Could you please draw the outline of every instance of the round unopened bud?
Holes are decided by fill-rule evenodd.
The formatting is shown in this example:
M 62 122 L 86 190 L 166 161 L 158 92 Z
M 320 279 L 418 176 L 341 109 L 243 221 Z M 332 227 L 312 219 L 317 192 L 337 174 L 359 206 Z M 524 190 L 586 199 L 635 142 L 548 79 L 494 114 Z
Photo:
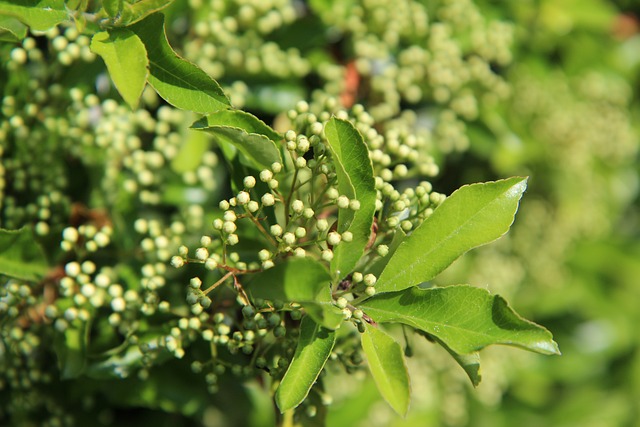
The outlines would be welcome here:
M 275 203 L 275 198 L 272 193 L 267 193 L 263 195 L 261 199 L 264 206 L 273 206 Z
M 325 219 L 319 219 L 316 224 L 316 228 L 320 231 L 324 231 L 328 229 L 329 227 L 328 221 Z
M 343 208 L 345 209 L 349 207 L 349 204 L 350 202 L 347 196 L 341 195 L 343 196 L 339 196 L 336 201 L 337 205 L 339 208 Z
M 365 288 L 365 294 L 370 297 L 375 295 L 376 293 L 375 287 L 371 286 L 369 286 Z
M 216 260 L 212 258 L 208 258 L 205 262 L 205 267 L 206 269 L 211 271 L 214 270 L 218 267 L 218 264 Z
M 276 224 L 275 224 L 270 227 L 270 234 L 277 237 L 282 235 L 283 231 L 282 227 L 280 225 Z
M 358 272 L 354 272 L 352 275 L 352 282 L 355 283 L 359 283 L 363 281 L 363 277 L 362 273 Z
M 329 262 L 333 259 L 334 255 L 332 250 L 330 249 L 325 249 L 327 250 L 323 250 L 321 254 L 321 258 L 325 261 Z
M 190 279 L 189 286 L 194 289 L 198 289 L 201 287 L 202 283 L 201 279 L 198 277 L 194 277 Z
M 258 202 L 251 200 L 247 205 L 247 210 L 252 213 L 253 213 L 257 212 L 260 208 Z
M 207 259 L 209 257 L 209 253 L 207 249 L 203 247 L 199 247 L 201 248 L 197 248 L 195 252 L 195 257 L 199 260 L 203 261 Z
M 315 213 L 313 209 L 309 208 L 305 208 L 302 213 L 302 216 L 307 219 L 309 219 L 313 217 Z
M 297 238 L 301 238 L 305 237 L 307 232 L 305 228 L 303 227 L 297 227 L 294 232 L 294 233 Z
M 291 208 L 294 212 L 299 214 L 300 213 L 303 211 L 304 207 L 304 203 L 300 200 L 294 200 L 291 204 Z
M 228 210 L 224 212 L 223 216 L 223 220 L 226 221 L 232 221 L 232 222 L 237 220 L 237 217 L 234 211 L 232 210 Z
M 241 191 L 236 197 L 237 202 L 239 205 L 243 205 L 249 202 L 250 200 L 250 195 L 249 193 L 245 191 Z
M 339 244 L 341 240 L 341 236 L 339 233 L 335 232 L 329 232 L 327 236 L 327 243 L 330 245 L 334 246 Z
M 375 285 L 377 279 L 376 279 L 375 275 L 371 274 L 366 274 L 363 279 L 364 284 L 367 286 L 371 286 Z
M 351 242 L 353 239 L 353 233 L 349 231 L 345 231 L 341 236 L 343 241 L 347 242 Z
M 219 202 L 219 207 L 221 210 L 225 210 L 225 211 L 229 209 L 230 207 L 229 201 L 223 200 Z
M 253 188 L 256 184 L 256 181 L 255 177 L 251 176 L 247 176 L 243 179 L 243 183 L 245 187 L 245 188 L 249 189 Z
M 296 240 L 296 238 L 294 234 L 290 232 L 288 232 L 283 235 L 282 240 L 283 240 L 285 244 L 290 245 L 290 246 L 294 244 Z
M 298 247 L 299 248 L 295 248 L 293 252 L 296 257 L 302 258 L 306 256 L 306 252 L 304 248 Z
M 237 229 L 237 227 L 235 223 L 230 221 L 226 221 L 223 223 L 222 230 L 226 233 L 234 233 Z
M 265 169 L 260 172 L 259 177 L 261 181 L 266 182 L 270 181 L 273 177 L 273 173 L 269 170 Z
M 341 309 L 343 309 L 347 307 L 348 303 L 347 299 L 343 297 L 339 297 L 336 301 L 336 306 Z
M 271 258 L 271 252 L 266 249 L 261 249 L 258 254 L 258 258 L 262 261 L 265 261 Z
M 238 243 L 239 242 L 239 238 L 237 234 L 229 234 L 229 236 L 227 238 L 227 243 L 232 246 Z
M 385 256 L 389 253 L 389 247 L 386 245 L 382 244 L 377 247 L 377 252 L 379 255 L 384 257 Z
M 355 309 L 352 314 L 354 319 L 362 319 L 362 318 L 364 315 L 363 311 L 359 309 Z
M 360 201 L 356 200 L 357 199 L 353 199 L 349 201 L 349 208 L 354 211 L 356 211 L 360 209 Z

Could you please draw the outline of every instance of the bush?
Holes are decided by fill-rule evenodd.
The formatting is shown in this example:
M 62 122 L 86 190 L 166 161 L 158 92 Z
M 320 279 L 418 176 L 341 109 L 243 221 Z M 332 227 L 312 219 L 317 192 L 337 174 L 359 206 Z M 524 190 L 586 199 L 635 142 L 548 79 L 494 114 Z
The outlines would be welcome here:
M 606 2 L 591 1 L 585 15 L 547 1 L 538 11 L 524 4 L 497 7 L 490 2 L 269 1 L 41 1 L 26 5 L 0 1 L 0 39 L 2 104 L 0 214 L 0 367 L 0 420 L 7 425 L 279 425 L 500 424 L 544 424 L 545 416 L 530 416 L 519 402 L 544 410 L 554 425 L 569 425 L 579 417 L 562 418 L 575 401 L 555 400 L 556 388 L 570 390 L 585 378 L 583 371 L 563 370 L 581 347 L 592 345 L 591 355 L 574 362 L 585 368 L 636 353 L 637 339 L 620 333 L 615 347 L 602 337 L 611 329 L 632 325 L 626 311 L 613 320 L 605 319 L 612 305 L 595 304 L 606 269 L 592 258 L 611 253 L 627 275 L 615 277 L 623 306 L 637 264 L 621 252 L 638 250 L 624 231 L 613 241 L 608 238 L 635 198 L 637 135 L 630 118 L 634 64 L 619 41 L 601 42 L 616 11 Z M 489 352 L 489 373 L 480 389 L 480 350 L 492 344 L 506 344 L 545 354 L 560 354 L 548 330 L 519 316 L 502 297 L 485 289 L 487 283 L 540 323 L 559 331 L 570 354 L 560 359 L 518 352 Z M 617 409 L 621 395 L 607 399 L 620 425 L 634 414 Z M 546 374 L 543 380 L 520 368 L 530 362 Z M 453 262 L 469 250 L 494 241 L 507 232 L 521 210 L 510 234 Z M 598 388 L 584 392 L 576 401 L 587 404 Z M 575 38 L 557 38 L 572 22 Z M 504 398 L 499 417 L 490 410 Z

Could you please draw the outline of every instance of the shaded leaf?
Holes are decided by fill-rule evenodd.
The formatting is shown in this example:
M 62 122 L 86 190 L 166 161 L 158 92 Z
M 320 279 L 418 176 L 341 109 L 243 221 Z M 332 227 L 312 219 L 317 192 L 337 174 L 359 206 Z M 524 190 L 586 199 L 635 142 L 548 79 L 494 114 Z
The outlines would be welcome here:
M 259 170 L 270 168 L 274 162 L 283 162 L 280 153 L 275 143 L 281 139 L 280 135 L 259 119 L 249 113 L 238 110 L 221 110 L 204 117 L 193 124 L 192 129 L 204 131 L 213 135 L 221 142 L 231 144 L 238 149 L 249 162 L 251 166 Z
M 336 341 L 336 336 L 334 331 L 324 328 L 313 321 L 310 316 L 305 316 L 301 322 L 299 339 L 294 356 L 276 392 L 275 399 L 279 410 L 283 413 L 298 406 L 307 396 L 311 388 L 317 379 L 331 353 Z
M 134 110 L 137 106 L 141 95 L 146 83 L 149 63 L 145 46 L 137 35 L 128 29 L 113 29 L 108 32 L 102 32 L 95 34 L 92 38 L 90 47 L 93 52 L 101 56 L 118 91 L 129 106 Z
M 377 281 L 376 288 L 379 292 L 397 291 L 414 286 L 432 279 L 463 254 L 469 250 L 495 240 L 507 232 L 513 221 L 521 197 L 526 188 L 526 178 L 516 177 L 504 180 L 463 186 L 446 199 L 438 208 L 401 243 Z
M 342 312 L 333 304 L 330 289 L 331 278 L 326 269 L 317 261 L 313 259 L 292 257 L 272 268 L 253 276 L 251 280 L 245 287 L 250 296 L 257 298 L 295 302 L 302 305 L 310 317 L 323 326 L 332 329 L 338 327 L 342 321 Z
M 348 230 L 353 233 L 353 240 L 349 242 L 342 242 L 333 249 L 334 257 L 331 262 L 331 272 L 335 275 L 338 271 L 341 277 L 351 272 L 362 255 L 370 237 L 375 209 L 376 192 L 372 166 L 369 156 L 368 148 L 359 132 L 350 122 L 332 117 L 325 127 L 325 133 L 335 166 L 337 175 L 338 189 L 340 194 L 359 201 L 361 207 L 356 211 L 340 208 L 338 218 L 338 232 L 342 233 Z
M 480 384 L 482 378 L 480 366 L 480 356 L 478 352 L 473 352 L 466 354 L 459 354 L 450 349 L 446 344 L 437 338 L 429 335 L 421 331 L 419 331 L 432 340 L 436 342 L 444 348 L 464 370 L 475 388 Z
M 413 288 L 398 292 L 378 294 L 358 306 L 376 321 L 382 323 L 394 322 L 406 324 L 432 335 L 441 341 L 454 352 L 460 354 L 469 354 L 492 344 L 502 344 L 511 345 L 544 354 L 559 354 L 558 345 L 553 341 L 551 333 L 544 328 L 521 317 L 511 309 L 505 300 L 497 295 L 491 295 L 487 290 L 465 285 L 440 288 L 421 289 Z
M 112 18 L 114 18 L 121 14 L 124 7 L 124 0 L 103 0 L 103 6 L 108 15 Z
M 68 19 L 67 11 L 65 7 L 64 0 L 21 0 L 20 2 L 0 0 L 0 15 L 8 15 L 13 16 L 33 30 L 41 31 L 45 31 L 55 26 Z
M 42 249 L 35 239 L 31 228 L 24 227 L 18 230 L 10 230 L 0 229 L 0 274 L 24 280 L 28 280 L 35 281 L 43 277 L 47 271 L 48 267 L 44 253 Z
M 58 361 L 58 365 L 62 379 L 78 378 L 85 370 L 87 360 L 86 355 L 89 336 L 89 322 L 74 323 L 70 325 L 62 332 L 57 333 L 54 342 L 54 348 Z
M 410 389 L 409 378 L 402 348 L 393 338 L 378 328 L 367 324 L 365 331 L 362 335 L 362 346 L 366 356 L 371 373 L 381 394 L 390 406 L 401 416 L 406 415 L 410 400 Z
M 210 113 L 222 109 L 229 108 L 230 102 L 217 82 L 195 65 L 179 57 L 173 50 L 167 40 L 164 28 L 164 15 L 156 13 L 133 25 L 129 28 L 137 34 L 145 45 L 149 61 L 149 72 L 148 81 L 163 99 L 175 107 L 201 113 Z

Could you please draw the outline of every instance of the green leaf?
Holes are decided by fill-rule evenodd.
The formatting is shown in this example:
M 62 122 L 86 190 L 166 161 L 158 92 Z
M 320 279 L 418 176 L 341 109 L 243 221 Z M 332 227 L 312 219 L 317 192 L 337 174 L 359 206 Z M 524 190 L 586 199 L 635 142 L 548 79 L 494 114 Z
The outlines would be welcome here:
M 155 13 L 128 28 L 137 34 L 145 45 L 149 60 L 149 72 L 148 81 L 163 99 L 175 107 L 201 113 L 210 113 L 222 109 L 229 108 L 230 102 L 217 82 L 195 65 L 181 58 L 176 54 L 168 43 L 164 28 L 164 16 L 159 13 Z
M 331 263 L 331 272 L 342 277 L 351 272 L 362 255 L 370 237 L 375 209 L 376 192 L 372 166 L 369 156 L 368 148 L 359 132 L 350 122 L 332 117 L 324 128 L 330 150 L 332 154 L 337 174 L 338 189 L 340 194 L 359 201 L 361 207 L 356 211 L 349 209 L 340 209 L 338 216 L 338 232 L 342 233 L 348 230 L 353 233 L 353 240 L 349 242 L 342 242 L 333 249 L 334 257 Z
M 68 15 L 65 7 L 64 0 L 21 0 L 20 2 L 0 0 L 0 15 L 8 15 L 13 16 L 29 27 L 33 30 L 41 31 L 45 31 L 55 26 L 68 19 Z
M 401 243 L 377 281 L 376 288 L 378 292 L 397 291 L 429 281 L 446 268 L 459 257 L 469 250 L 495 240 L 507 232 L 514 219 L 520 199 L 526 188 L 526 178 L 515 177 L 504 180 L 463 186 L 446 199 L 436 210 Z
M 378 294 L 358 306 L 376 321 L 382 323 L 394 322 L 406 324 L 432 335 L 441 341 L 454 352 L 460 354 L 468 354 L 493 344 L 502 344 L 515 346 L 543 354 L 559 354 L 559 350 L 549 331 L 542 327 L 521 317 L 511 309 L 505 300 L 497 295 L 491 295 L 487 290 L 465 285 L 433 288 L 428 289 L 412 288 L 399 292 Z
M 305 316 L 301 322 L 299 339 L 294 356 L 276 392 L 275 398 L 277 406 L 282 413 L 296 407 L 303 402 L 318 377 L 331 353 L 336 341 L 336 335 L 334 331 L 324 328 L 313 321 L 309 316 Z
M 224 143 L 229 143 L 236 147 L 249 162 L 251 166 L 259 170 L 269 169 L 274 162 L 283 162 L 276 144 L 281 139 L 280 135 L 259 119 L 249 113 L 239 110 L 220 110 L 197 121 L 192 125 L 192 129 L 204 131 L 211 134 Z
M 250 297 L 299 303 L 303 306 L 310 317 L 323 326 L 330 329 L 336 329 L 341 323 L 343 318 L 340 310 L 333 304 L 330 289 L 331 277 L 325 268 L 317 261 L 311 258 L 303 258 L 291 257 L 284 262 L 259 274 L 254 275 L 249 283 L 245 286 Z
M 78 324 L 74 323 L 68 326 L 65 331 L 57 334 L 54 341 L 54 346 L 62 379 L 67 379 L 76 378 L 84 372 L 87 360 L 86 358 L 87 344 L 89 337 L 89 322 L 79 322 Z
M 108 15 L 112 18 L 114 18 L 121 14 L 124 7 L 124 0 L 103 0 L 103 6 Z
M 371 373 L 382 396 L 399 415 L 406 416 L 410 400 L 410 383 L 402 348 L 393 338 L 378 328 L 368 325 L 362 335 L 362 346 L 366 356 Z
M 19 41 L 25 38 L 27 34 L 28 27 L 15 17 L 4 15 L 0 15 L 0 41 L 14 42 Z
M 466 354 L 459 354 L 450 349 L 443 341 L 430 335 L 429 338 L 435 341 L 443 347 L 464 370 L 475 388 L 480 384 L 482 378 L 480 366 L 480 356 L 478 352 L 473 352 Z
M 130 25 L 142 20 L 148 16 L 165 8 L 171 4 L 175 0 L 141 0 L 134 3 L 123 2 L 123 9 L 121 5 L 121 18 L 118 23 L 121 25 Z
M 202 161 L 202 157 L 209 148 L 210 142 L 205 134 L 196 132 L 186 131 L 189 133 L 183 135 L 183 140 L 178 152 L 171 162 L 171 168 L 176 172 L 180 174 L 190 171 L 195 171 Z
M 391 258 L 399 246 L 404 240 L 406 236 L 405 232 L 401 228 L 397 228 L 393 237 L 389 245 L 389 252 L 383 257 L 376 257 L 374 262 L 370 267 L 366 269 L 367 272 L 376 276 L 379 277 L 382 272 L 386 267 Z
M 108 32 L 99 32 L 93 36 L 90 47 L 92 51 L 102 57 L 113 81 L 120 94 L 132 109 L 136 109 L 147 79 L 149 62 L 144 44 L 136 34 L 126 29 L 113 29 Z
M 42 249 L 35 239 L 31 228 L 24 227 L 18 230 L 10 230 L 0 229 L 0 274 L 23 280 L 36 281 L 43 277 L 48 269 L 46 258 Z

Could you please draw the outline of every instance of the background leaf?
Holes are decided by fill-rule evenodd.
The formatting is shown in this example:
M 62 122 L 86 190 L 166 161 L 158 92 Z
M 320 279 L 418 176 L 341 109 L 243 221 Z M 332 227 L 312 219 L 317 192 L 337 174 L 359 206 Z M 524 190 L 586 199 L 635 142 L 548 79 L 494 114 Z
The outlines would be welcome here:
M 45 31 L 68 19 L 66 10 L 64 0 L 22 0 L 18 2 L 0 0 L 0 15 L 8 15 L 13 16 L 28 26 L 33 30 L 41 31 Z
M 350 242 L 342 242 L 333 249 L 334 257 L 331 263 L 331 273 L 341 272 L 341 277 L 351 272 L 362 255 L 370 236 L 375 208 L 376 193 L 372 167 L 368 149 L 359 132 L 350 122 L 332 117 L 325 127 L 325 133 L 336 169 L 339 193 L 353 199 L 357 199 L 360 203 L 360 209 L 356 211 L 349 209 L 340 209 L 338 217 L 338 232 L 351 231 L 354 239 Z
M 465 285 L 440 288 L 423 289 L 413 288 L 398 292 L 378 294 L 358 306 L 376 321 L 381 323 L 394 322 L 403 323 L 426 332 L 442 341 L 452 351 L 459 354 L 469 354 L 492 344 L 506 344 L 545 354 L 559 354 L 559 350 L 549 331 L 542 327 L 524 319 L 512 310 L 504 299 L 497 295 L 492 295 L 486 290 Z
M 58 361 L 58 365 L 62 379 L 69 379 L 78 377 L 85 371 L 87 359 L 86 357 L 87 349 L 87 344 L 89 337 L 89 322 L 80 322 L 70 325 L 62 332 L 57 333 L 54 343 L 54 347 Z
M 129 27 L 140 37 L 146 48 L 150 64 L 148 81 L 162 98 L 174 106 L 183 109 L 203 113 L 210 113 L 222 109 L 229 108 L 230 102 L 217 82 L 195 65 L 181 58 L 176 54 L 168 43 L 164 28 L 164 18 L 162 14 L 156 13 Z
M 116 87 L 123 98 L 132 109 L 136 109 L 147 79 L 149 62 L 144 44 L 136 34 L 126 29 L 113 29 L 108 32 L 101 32 L 94 35 L 91 41 L 91 50 L 102 57 L 106 65 L 110 75 Z
M 382 396 L 398 414 L 404 416 L 407 412 L 410 400 L 410 387 L 409 378 L 402 348 L 393 338 L 378 328 L 368 325 L 362 335 L 362 346 L 366 356 L 371 373 Z
M 295 302 L 299 303 L 303 306 L 310 317 L 323 326 L 334 330 L 342 321 L 342 312 L 333 305 L 330 290 L 331 278 L 326 269 L 316 260 L 309 258 L 297 258 L 293 257 L 274 267 L 254 276 L 246 287 L 247 292 L 254 298 Z
M 495 240 L 507 232 L 513 221 L 521 197 L 526 188 L 526 178 L 516 177 L 504 180 L 463 186 L 446 199 L 435 211 L 402 242 L 388 263 L 376 284 L 376 289 L 381 292 L 402 290 L 430 280 L 446 268 L 456 259 L 469 250 Z
M 34 281 L 38 280 L 44 276 L 48 268 L 47 262 L 44 253 L 34 237 L 31 228 L 24 227 L 18 230 L 10 230 L 0 229 L 0 273 L 15 278 Z
M 276 392 L 275 398 L 279 409 L 283 413 L 298 406 L 306 397 L 322 370 L 336 342 L 336 336 L 334 331 L 324 328 L 313 321 L 309 316 L 305 316 L 301 322 L 299 339 L 294 356 Z
M 251 166 L 259 170 L 269 169 L 274 162 L 283 162 L 280 153 L 275 143 L 281 140 L 280 135 L 258 118 L 249 113 L 238 110 L 220 110 L 199 120 L 192 125 L 193 129 L 204 131 L 213 135 L 224 143 L 229 143 L 236 147 L 249 162 Z

